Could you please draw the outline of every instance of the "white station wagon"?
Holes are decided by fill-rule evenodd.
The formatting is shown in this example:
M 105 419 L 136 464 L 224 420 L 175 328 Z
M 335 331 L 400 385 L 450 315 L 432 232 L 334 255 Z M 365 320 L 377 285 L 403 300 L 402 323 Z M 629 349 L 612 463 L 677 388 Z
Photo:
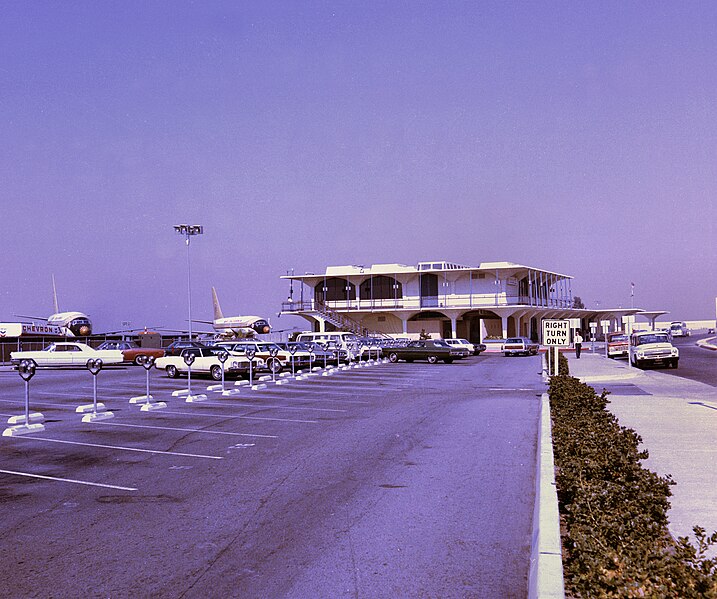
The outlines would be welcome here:
M 11 352 L 11 363 L 16 366 L 23 360 L 33 360 L 38 367 L 66 367 L 70 366 L 85 367 L 89 360 L 101 359 L 104 365 L 123 363 L 124 358 L 121 350 L 97 350 L 84 343 L 74 342 L 53 342 L 41 351 L 19 351 Z

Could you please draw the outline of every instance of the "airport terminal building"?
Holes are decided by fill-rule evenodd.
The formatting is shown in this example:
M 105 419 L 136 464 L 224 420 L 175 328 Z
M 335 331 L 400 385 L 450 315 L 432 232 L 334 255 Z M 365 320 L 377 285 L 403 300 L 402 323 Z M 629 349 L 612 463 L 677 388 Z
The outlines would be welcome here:
M 583 330 L 588 331 L 590 322 L 610 322 L 610 330 L 620 330 L 624 317 L 645 312 L 636 308 L 591 310 L 573 308 L 572 276 L 508 262 L 490 262 L 471 267 L 444 261 L 420 262 L 415 266 L 396 264 L 377 264 L 370 266 L 329 266 L 323 274 L 307 273 L 300 275 L 291 274 L 281 277 L 290 281 L 289 297 L 282 305 L 281 314 L 300 315 L 308 321 L 312 331 L 348 330 L 361 334 L 375 334 L 414 337 L 424 331 L 435 337 L 460 337 L 478 342 L 488 337 L 497 338 L 524 336 L 539 340 L 541 335 L 541 320 L 545 318 L 579 318 Z

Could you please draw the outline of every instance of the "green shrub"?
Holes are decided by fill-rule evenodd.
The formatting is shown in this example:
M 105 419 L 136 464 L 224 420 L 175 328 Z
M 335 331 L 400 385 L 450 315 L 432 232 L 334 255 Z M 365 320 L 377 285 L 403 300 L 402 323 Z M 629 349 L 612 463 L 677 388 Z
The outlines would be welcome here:
M 563 375 L 563 360 L 559 360 L 560 376 L 551 378 L 549 390 L 552 417 L 557 489 L 563 530 L 563 557 L 567 593 L 577 597 L 644 597 L 717 598 L 717 560 L 706 558 L 705 553 L 717 543 L 717 532 L 708 538 L 703 529 L 695 526 L 696 548 L 685 537 L 674 541 L 669 534 L 667 524 L 671 479 L 660 476 L 642 467 L 641 462 L 648 457 L 648 451 L 640 450 L 641 438 L 634 430 L 620 426 L 618 419 L 607 410 L 607 393 L 596 394 L 594 389 L 574 378 Z

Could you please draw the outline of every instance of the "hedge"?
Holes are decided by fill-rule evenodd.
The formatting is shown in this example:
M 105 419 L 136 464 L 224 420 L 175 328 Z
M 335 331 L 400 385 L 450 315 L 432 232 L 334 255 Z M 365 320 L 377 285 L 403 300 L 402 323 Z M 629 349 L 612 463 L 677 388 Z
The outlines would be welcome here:
M 639 448 L 642 440 L 634 430 L 619 425 L 618 419 L 607 410 L 607 391 L 598 396 L 593 388 L 568 375 L 567 361 L 561 356 L 558 376 L 551 377 L 549 391 L 552 418 L 557 487 L 562 530 L 564 575 L 567 595 L 575 597 L 634 597 L 717 598 L 717 559 L 707 557 L 707 552 L 717 545 L 717 531 L 709 537 L 701 527 L 694 527 L 696 546 L 683 536 L 675 541 L 670 535 L 667 526 L 671 478 L 659 476 L 640 465 L 649 453 Z

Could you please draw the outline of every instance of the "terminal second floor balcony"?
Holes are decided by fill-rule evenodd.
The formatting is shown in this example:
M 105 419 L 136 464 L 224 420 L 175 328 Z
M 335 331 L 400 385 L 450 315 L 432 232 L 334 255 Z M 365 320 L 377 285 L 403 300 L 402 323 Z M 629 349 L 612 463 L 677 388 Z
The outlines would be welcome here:
M 356 299 L 329 301 L 321 302 L 315 299 L 299 301 L 289 301 L 282 303 L 282 312 L 320 312 L 325 308 L 339 312 L 363 312 L 404 310 L 417 311 L 424 309 L 455 309 L 459 310 L 486 309 L 493 307 L 520 306 L 565 308 L 572 307 L 572 301 L 566 297 L 557 297 L 533 298 L 521 295 L 511 295 L 504 293 L 496 294 L 456 294 L 432 296 L 407 296 L 391 299 Z

